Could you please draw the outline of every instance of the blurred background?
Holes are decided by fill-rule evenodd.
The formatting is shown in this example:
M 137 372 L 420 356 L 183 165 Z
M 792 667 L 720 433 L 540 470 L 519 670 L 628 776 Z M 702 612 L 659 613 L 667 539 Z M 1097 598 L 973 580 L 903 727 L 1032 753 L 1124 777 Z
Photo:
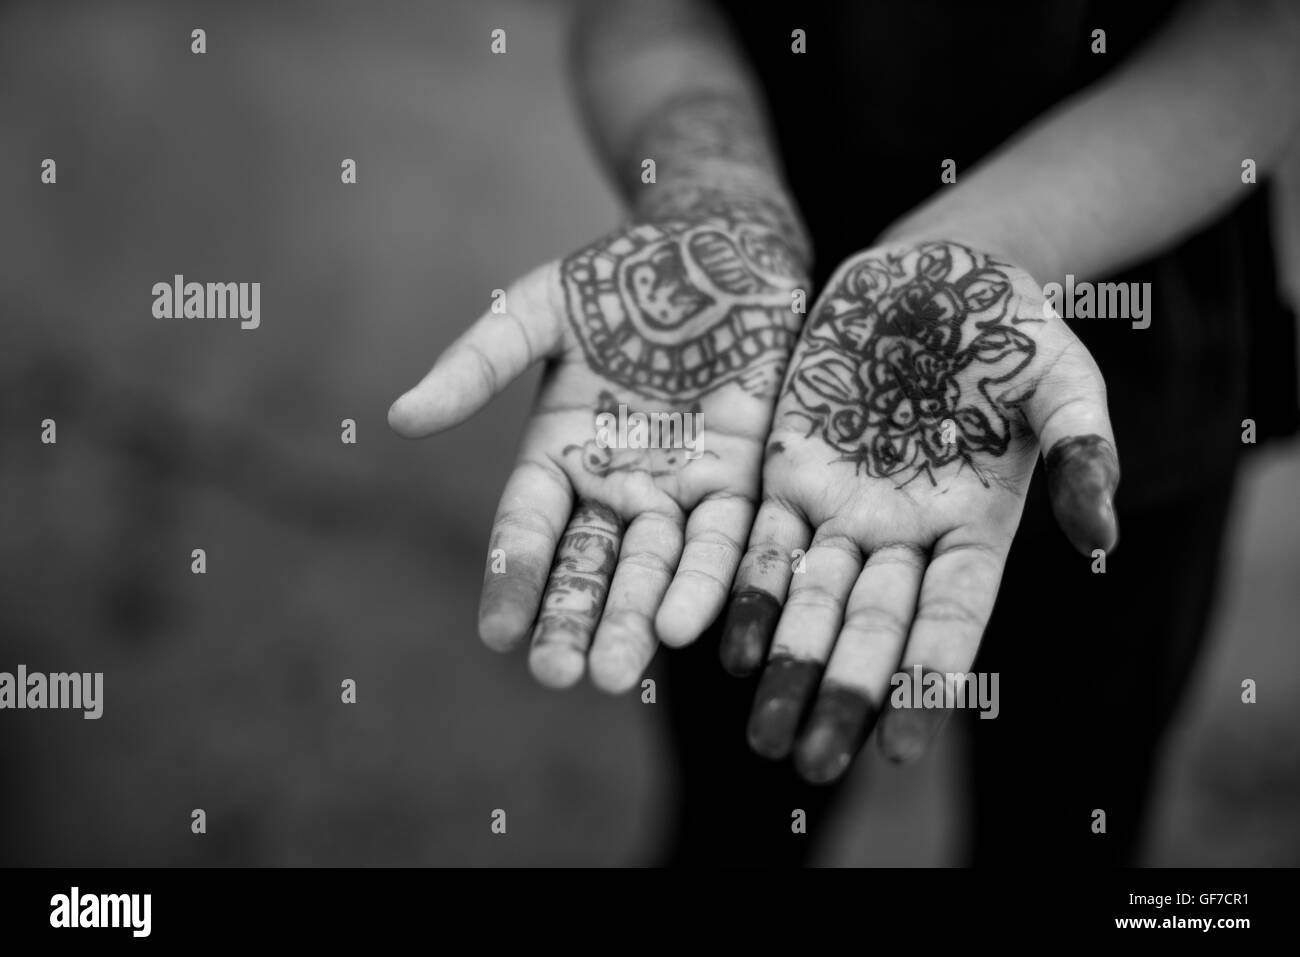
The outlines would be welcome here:
M 0 864 L 495 865 L 634 864 L 654 858 L 673 781 L 657 706 L 582 689 L 561 695 L 534 685 L 521 656 L 499 657 L 479 644 L 473 628 L 487 532 L 537 381 L 531 374 L 466 428 L 414 445 L 389 434 L 384 413 L 450 339 L 520 272 L 587 242 L 616 223 L 620 209 L 585 147 L 567 91 L 562 51 L 569 4 L 534 0 L 384 2 L 7 4 L 0 12 L 0 670 L 104 671 L 105 716 L 88 722 L 75 712 L 0 711 Z M 1166 757 L 1147 858 L 1151 865 L 1300 864 L 1300 507 L 1300 448 L 1256 454 L 1241 487 L 1215 638 L 1197 673 Z M 835 865 L 927 865 L 953 862 L 963 823 L 953 768 L 960 739 L 950 734 L 930 757 L 906 771 L 862 760 L 823 861 Z M 260 281 L 262 326 L 153 319 L 151 286 L 178 273 L 199 281 Z M 1292 190 L 1286 277 L 1300 290 L 1300 203 Z M 57 159 L 58 185 L 39 184 L 43 158 Z M 58 445 L 39 443 L 41 419 L 57 420 Z M 1259 681 L 1259 704 L 1240 704 L 1244 677 Z M 507 30 L 507 55 L 490 55 L 490 30 Z M 207 30 L 207 55 L 190 54 L 190 30 Z M 191 549 L 207 550 L 207 575 L 190 574 Z M 357 160 L 358 184 L 340 184 L 342 159 Z M 191 809 L 206 810 L 208 834 L 190 834 Z M 496 808 L 508 811 L 508 837 L 489 832 Z M 343 418 L 358 422 L 357 445 L 339 442 Z M 344 678 L 357 681 L 357 704 L 339 703 Z

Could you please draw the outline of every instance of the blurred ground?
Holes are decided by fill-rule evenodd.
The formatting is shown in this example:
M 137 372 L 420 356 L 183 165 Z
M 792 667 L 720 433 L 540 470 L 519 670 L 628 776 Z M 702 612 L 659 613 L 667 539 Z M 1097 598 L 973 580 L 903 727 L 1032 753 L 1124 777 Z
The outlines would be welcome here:
M 487 528 L 536 382 L 531 376 L 469 426 L 421 445 L 401 442 L 385 429 L 386 407 L 513 275 L 609 229 L 619 212 L 578 136 L 558 58 L 565 5 L 556 2 L 381 2 L 362 4 L 31 3 L 0 12 L 0 266 L 4 291 L 0 377 L 0 669 L 105 671 L 105 717 L 25 712 L 0 713 L 0 862 L 32 864 L 616 864 L 647 858 L 664 827 L 663 733 L 653 706 L 583 690 L 557 695 L 534 686 L 521 659 L 490 654 L 474 638 L 474 613 Z M 1300 683 L 1295 642 L 1300 611 L 1300 453 L 1263 456 L 1245 482 L 1217 638 L 1200 671 L 1167 766 L 1149 860 L 1156 864 L 1300 864 Z M 838 821 L 828 864 L 943 864 L 962 821 L 954 808 L 953 739 L 905 773 L 867 761 L 855 780 L 854 813 Z M 153 320 L 149 287 L 177 272 L 199 281 L 261 281 L 263 327 Z M 40 186 L 37 170 L 47 155 L 58 160 L 58 186 Z M 37 443 L 39 420 L 58 420 L 58 446 Z M 1259 680 L 1259 705 L 1239 704 L 1241 678 Z M 508 811 L 508 838 L 493 837 L 488 826 L 494 808 Z M 209 835 L 190 837 L 190 809 L 207 810 Z M 359 445 L 339 443 L 340 419 L 358 421 Z M 190 549 L 207 549 L 208 575 L 190 575 Z M 488 34 L 505 27 L 509 53 L 490 56 Z M 358 161 L 358 185 L 339 184 L 342 158 Z M 338 703 L 343 678 L 358 681 L 358 705 Z M 207 29 L 208 54 L 188 52 L 193 27 Z

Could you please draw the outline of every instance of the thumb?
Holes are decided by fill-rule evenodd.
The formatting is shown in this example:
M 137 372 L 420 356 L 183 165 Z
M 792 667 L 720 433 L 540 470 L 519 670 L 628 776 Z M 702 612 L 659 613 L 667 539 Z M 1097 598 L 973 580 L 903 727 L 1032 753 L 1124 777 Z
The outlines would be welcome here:
M 1085 347 L 1068 329 L 1063 329 L 1068 339 L 1058 358 L 1041 379 L 1026 408 L 1029 423 L 1039 439 L 1043 452 L 1050 499 L 1056 520 L 1074 547 L 1087 556 L 1096 548 L 1109 552 L 1118 541 L 1118 525 L 1113 502 L 1120 475 L 1106 399 L 1106 387 L 1099 368 Z
M 524 372 L 528 367 L 555 352 L 562 340 L 561 318 L 552 307 L 552 284 L 556 281 L 554 265 L 541 267 L 519 279 L 505 291 L 503 310 L 484 313 L 440 355 L 431 369 L 418 384 L 398 398 L 388 410 L 388 423 L 394 431 L 406 438 L 421 438 L 449 428 L 468 419 Z

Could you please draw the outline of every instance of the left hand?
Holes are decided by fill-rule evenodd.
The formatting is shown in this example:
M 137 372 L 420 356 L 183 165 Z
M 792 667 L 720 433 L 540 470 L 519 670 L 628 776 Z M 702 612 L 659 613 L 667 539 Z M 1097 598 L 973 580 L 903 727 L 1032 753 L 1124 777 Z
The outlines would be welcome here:
M 764 496 L 739 573 L 722 642 L 723 663 L 734 674 L 750 673 L 767 660 L 748 728 L 752 748 L 773 759 L 793 753 L 800 775 L 816 783 L 842 775 L 882 711 L 881 747 L 896 760 L 921 754 L 943 719 L 944 710 L 885 710 L 893 673 L 915 666 L 952 676 L 970 671 L 994 601 L 1039 449 L 1044 448 L 1056 519 L 1079 550 L 1110 549 L 1118 538 L 1112 499 L 1119 476 L 1103 381 L 1093 358 L 1064 322 L 1046 307 L 1041 290 L 1025 270 L 954 242 L 923 241 L 874 248 L 845 261 L 817 302 L 796 349 L 778 404 L 763 469 Z

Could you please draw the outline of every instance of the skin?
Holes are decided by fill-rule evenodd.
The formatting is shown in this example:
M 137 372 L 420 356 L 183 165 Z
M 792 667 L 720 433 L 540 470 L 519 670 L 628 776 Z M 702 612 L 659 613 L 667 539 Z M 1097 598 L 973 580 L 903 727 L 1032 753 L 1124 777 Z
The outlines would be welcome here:
M 735 611 L 728 622 L 722 660 L 732 670 L 747 672 L 769 642 L 771 659 L 779 673 L 822 671 L 816 699 L 789 684 L 761 684 L 750 727 L 751 744 L 774 758 L 793 752 L 796 768 L 809 781 L 835 780 L 867 732 L 837 716 L 850 695 L 867 726 L 880 713 L 879 744 L 900 761 L 920 755 L 944 718 L 944 711 L 886 709 L 889 673 L 915 665 L 945 674 L 969 671 L 993 602 L 1035 454 L 1043 450 L 1054 515 L 1080 552 L 1112 549 L 1118 536 L 1112 498 L 1120 476 L 1101 380 L 1093 361 L 1059 318 L 1042 319 L 1040 282 L 1103 278 L 1176 242 L 1256 188 L 1241 175 L 1243 157 L 1251 157 L 1261 173 L 1272 169 L 1300 128 L 1300 9 L 1285 0 L 1194 0 L 1181 6 L 1148 45 L 1107 76 L 1058 105 L 885 231 L 874 248 L 846 262 L 821 299 L 852 301 L 853 291 L 842 288 L 856 263 L 883 253 L 904 256 L 931 241 L 993 252 L 1003 261 L 1023 322 L 1011 324 L 1034 344 L 1030 362 L 994 390 L 1005 407 L 1006 443 L 977 442 L 965 459 L 928 454 L 901 471 L 844 439 L 859 425 L 848 412 L 835 423 L 807 419 L 842 376 L 826 376 L 824 354 L 814 365 L 819 373 L 782 396 L 764 476 L 765 496 L 737 582 Z M 915 441 L 877 419 L 862 427 L 864 440 L 886 432 L 887 443 L 909 457 Z M 951 376 L 962 401 L 978 392 L 982 362 L 969 364 Z M 809 361 L 818 305 L 790 374 L 796 384 Z M 805 547 L 804 574 L 795 576 L 780 558 Z M 861 384 L 858 397 L 882 387 L 879 379 Z M 934 351 L 914 336 L 908 350 Z M 788 715 L 797 710 L 802 720 L 793 734 Z M 842 457 L 825 473 L 827 451 Z
M 792 755 L 800 775 L 816 784 L 835 780 L 846 770 L 880 715 L 881 746 L 895 760 L 917 756 L 946 716 L 943 710 L 889 710 L 890 677 L 916 665 L 945 674 L 970 672 L 991 609 L 1037 456 L 1044 448 L 1057 519 L 1081 553 L 1113 548 L 1118 534 L 1112 502 L 1119 476 L 1101 376 L 1093 360 L 1064 322 L 1044 310 L 1040 287 L 1022 269 L 960 243 L 926 240 L 871 249 L 844 262 L 818 301 L 796 350 L 777 408 L 763 474 L 764 496 L 737 579 L 735 600 L 724 631 L 721 656 L 731 671 L 746 673 L 766 659 L 748 729 L 752 748 L 771 759 Z
M 1253 159 L 1260 181 L 1275 172 L 1300 131 L 1300 10 L 1293 0 L 1191 0 L 1180 5 L 1150 42 L 1119 67 L 1043 114 L 969 170 L 961 172 L 955 185 L 939 190 L 875 241 L 882 242 L 921 237 L 967 239 L 971 245 L 999 250 L 1041 282 L 1062 281 L 1068 272 L 1080 280 L 1101 280 L 1164 249 L 1240 201 L 1257 186 L 1243 180 L 1242 160 Z
M 570 687 L 588 670 L 596 686 L 617 693 L 635 687 L 660 642 L 689 643 L 722 612 L 754 513 L 764 447 L 776 394 L 801 327 L 808 283 L 806 245 L 792 210 L 779 197 L 764 131 L 743 96 L 709 93 L 672 97 L 645 123 L 627 150 L 625 189 L 637 200 L 630 223 L 566 258 L 534 270 L 507 290 L 505 312 L 486 314 L 446 350 L 422 382 L 392 405 L 388 421 L 399 434 L 419 438 L 463 421 L 535 362 L 544 364 L 541 389 L 491 531 L 479 613 L 479 635 L 489 646 L 505 652 L 528 640 L 530 670 L 546 686 Z M 699 416 L 701 448 L 685 449 L 682 432 L 659 434 L 661 448 L 612 446 L 599 418 L 620 408 L 632 413 Z M 641 183 L 641 157 L 657 158 L 656 183 Z
M 982 344 L 947 377 L 960 398 L 950 434 L 961 455 L 906 422 L 858 421 L 837 391 L 864 362 L 889 371 L 885 356 L 855 352 L 871 335 L 834 346 L 858 360 L 849 373 L 827 358 L 828 344 L 806 335 L 769 441 L 770 391 L 787 363 L 777 342 L 733 367 L 713 367 L 695 381 L 644 376 L 605 348 L 626 315 L 655 318 L 639 335 L 676 355 L 685 342 L 746 296 L 771 297 L 757 306 L 775 327 L 786 328 L 778 295 L 805 281 L 810 252 L 767 140 L 756 86 L 718 18 L 693 0 L 598 0 L 576 17 L 575 89 L 593 141 L 634 213 L 628 227 L 564 261 L 546 265 L 510 287 L 507 314 L 483 316 L 390 411 L 390 423 L 403 436 L 426 436 L 464 421 L 533 362 L 546 363 L 543 387 L 491 537 L 509 556 L 506 574 L 486 577 L 479 629 L 491 647 L 509 648 L 532 635 L 531 665 L 541 681 L 562 686 L 578 680 L 587 650 L 594 681 L 610 691 L 632 686 L 659 639 L 674 646 L 693 640 L 722 606 L 747 529 L 753 526 L 731 603 L 721 660 L 734 674 L 752 673 L 770 656 L 750 736 L 763 754 L 795 753 L 797 768 L 812 781 L 840 775 L 881 709 L 889 671 L 915 661 L 941 672 L 968 668 L 993 599 L 1036 453 L 1044 449 L 1055 516 L 1080 551 L 1114 547 L 1113 496 L 1119 473 L 1096 365 L 1059 319 L 1041 320 L 1036 281 L 1102 275 L 1172 242 L 1237 198 L 1239 158 L 1250 155 L 1266 170 L 1295 129 L 1300 18 L 1287 0 L 1188 3 L 1149 49 L 1044 117 L 887 231 L 875 248 L 845 263 L 821 300 L 850 302 L 862 289 L 840 288 L 862 258 L 895 254 L 910 269 L 924 241 L 998 251 L 1016 316 L 1000 317 L 1018 334 Z M 624 400 L 632 409 L 703 413 L 710 455 L 697 460 L 593 445 L 593 416 Z M 933 712 L 887 712 L 880 742 L 896 758 L 917 755 L 933 732 Z M 645 263 L 593 311 L 581 270 L 623 259 L 629 245 Z M 894 339 L 932 370 L 952 356 L 914 331 Z M 707 271 L 727 242 L 740 269 Z M 651 189 L 640 180 L 642 159 L 655 158 L 659 177 Z M 765 227 L 772 242 L 755 244 L 740 234 Z M 969 351 L 976 332 L 963 326 L 958 348 Z M 791 567 L 793 548 L 806 549 L 797 577 Z M 765 504 L 753 514 L 761 466 Z M 782 247 L 794 268 L 772 269 Z M 879 377 L 856 388 L 884 393 Z M 989 378 L 995 394 L 972 399 Z

